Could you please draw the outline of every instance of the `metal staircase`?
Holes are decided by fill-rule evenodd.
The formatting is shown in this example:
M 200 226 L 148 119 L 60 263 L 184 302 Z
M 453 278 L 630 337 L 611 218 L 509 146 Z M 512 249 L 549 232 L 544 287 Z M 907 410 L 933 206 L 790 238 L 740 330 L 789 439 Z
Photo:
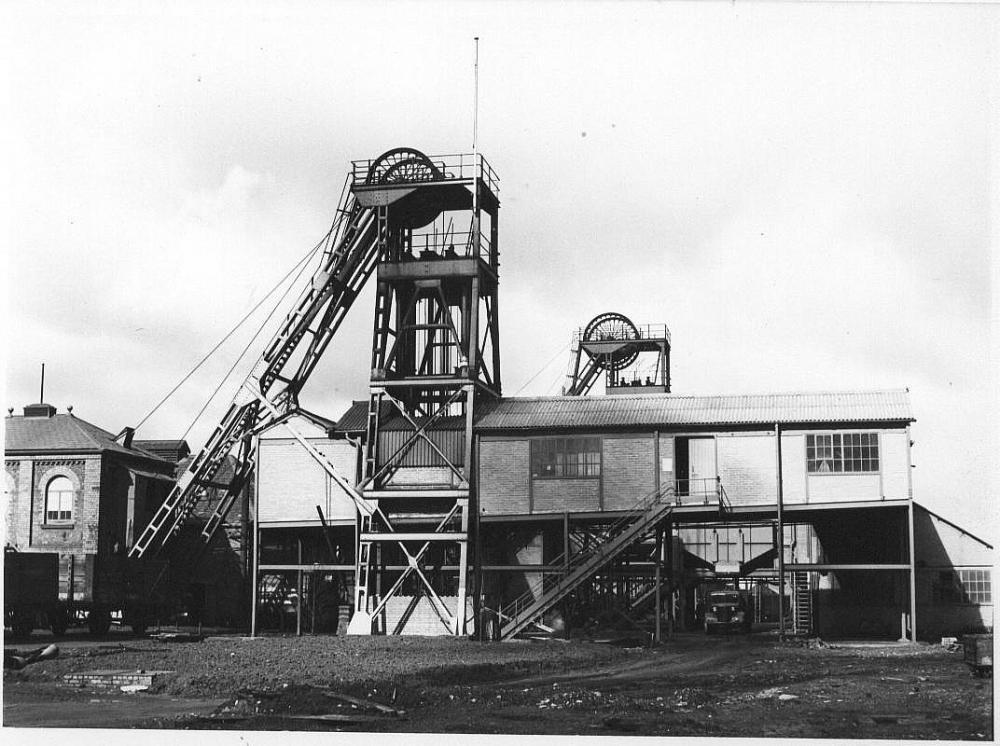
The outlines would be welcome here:
M 500 640 L 508 639 L 525 630 L 567 595 L 627 548 L 654 528 L 672 512 L 674 504 L 671 498 L 674 491 L 671 486 L 654 493 L 641 500 L 605 533 L 602 540 L 571 556 L 568 561 L 562 555 L 549 564 L 565 569 L 561 574 L 544 573 L 541 580 L 520 597 L 497 611 L 500 623 Z
M 360 291 L 378 263 L 375 211 L 360 204 L 348 187 L 349 179 L 344 188 L 334 223 L 323 241 L 322 259 L 311 280 L 247 377 L 226 413 L 205 445 L 190 463 L 129 552 L 130 557 L 139 558 L 160 547 L 179 532 L 225 462 L 227 456 L 235 451 L 236 463 L 232 478 L 209 516 L 201 535 L 206 544 L 211 541 L 250 475 L 255 461 L 251 438 L 297 407 L 297 397 Z M 349 490 L 354 501 L 360 503 L 361 497 Z M 367 513 L 372 509 L 358 504 Z
M 812 630 L 812 596 L 808 572 L 796 571 L 793 575 L 793 584 L 792 588 L 793 596 L 793 634 L 808 635 Z

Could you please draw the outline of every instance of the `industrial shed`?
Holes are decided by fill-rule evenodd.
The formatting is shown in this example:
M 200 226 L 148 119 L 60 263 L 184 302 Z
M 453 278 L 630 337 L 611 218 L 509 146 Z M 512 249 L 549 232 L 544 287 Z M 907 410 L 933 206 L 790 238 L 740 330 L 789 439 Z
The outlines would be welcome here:
M 659 563 L 655 535 L 642 537 L 597 576 L 585 595 L 609 594 L 629 614 L 652 601 L 650 586 L 660 564 L 663 614 L 679 628 L 694 627 L 703 592 L 721 584 L 744 588 L 755 600 L 755 622 L 779 624 L 777 594 L 784 590 L 787 631 L 827 636 L 932 637 L 992 626 L 989 545 L 911 501 L 909 427 L 914 419 L 907 390 L 866 392 L 830 392 L 735 396 L 685 396 L 657 393 L 583 397 L 503 398 L 484 404 L 475 422 L 481 601 L 485 609 L 501 608 L 554 569 L 551 563 L 570 546 L 629 514 L 643 498 L 666 491 L 673 507 L 661 526 Z M 311 569 L 339 575 L 341 607 L 348 604 L 354 569 L 355 511 L 353 503 L 292 436 L 260 440 L 259 483 L 260 571 L 272 592 L 285 572 L 285 587 L 307 588 Z M 308 440 L 358 480 L 368 403 L 356 402 L 335 424 L 312 418 Z M 394 631 L 423 634 L 448 632 L 415 586 L 407 623 Z M 448 447 L 448 421 L 432 432 L 435 442 Z M 443 577 L 456 574 L 455 562 L 442 555 L 439 570 Z M 781 588 L 776 538 L 780 530 L 785 588 Z M 410 480 L 427 467 L 412 453 Z M 322 508 L 334 554 L 325 537 L 316 505 Z
M 962 551 L 947 537 L 923 569 L 936 573 L 932 604 L 959 597 L 984 607 L 979 617 L 940 613 L 921 626 L 918 574 L 917 514 L 911 482 L 910 426 L 914 419 L 907 390 L 682 397 L 671 392 L 671 335 L 665 323 L 637 325 L 619 312 L 603 312 L 572 336 L 570 365 L 562 397 L 524 398 L 502 396 L 499 332 L 499 177 L 481 153 L 431 155 L 403 146 L 353 163 L 331 229 L 314 250 L 319 262 L 201 451 L 190 463 L 128 553 L 140 563 L 170 541 L 230 463 L 232 476 L 211 500 L 201 539 L 210 543 L 251 478 L 256 480 L 253 629 L 344 630 L 351 634 L 474 634 L 491 639 L 598 624 L 610 618 L 652 618 L 657 639 L 664 624 L 699 626 L 707 590 L 727 585 L 753 597 L 754 622 L 801 634 L 927 637 L 947 627 L 985 625 L 988 576 L 978 564 L 944 577 Z M 334 422 L 303 410 L 298 396 L 369 278 L 376 284 L 367 400 L 358 402 Z M 931 520 L 921 542 L 949 533 Z M 605 396 L 587 396 L 602 376 Z

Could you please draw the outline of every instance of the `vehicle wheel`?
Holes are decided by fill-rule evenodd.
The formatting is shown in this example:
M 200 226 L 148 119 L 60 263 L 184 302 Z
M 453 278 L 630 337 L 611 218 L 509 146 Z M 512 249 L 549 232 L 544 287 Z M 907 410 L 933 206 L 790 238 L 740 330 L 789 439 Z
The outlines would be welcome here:
M 107 634 L 110 628 L 111 620 L 110 613 L 107 609 L 95 608 L 90 611 L 88 615 L 88 629 L 91 634 L 97 636 L 102 636 Z

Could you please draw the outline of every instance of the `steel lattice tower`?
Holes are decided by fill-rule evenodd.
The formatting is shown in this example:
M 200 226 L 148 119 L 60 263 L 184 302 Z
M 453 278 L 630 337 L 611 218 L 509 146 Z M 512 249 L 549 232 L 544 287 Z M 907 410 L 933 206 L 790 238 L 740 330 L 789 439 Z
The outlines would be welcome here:
M 349 628 L 351 634 L 400 633 L 412 608 L 424 596 L 453 635 L 466 634 L 468 613 L 470 546 L 477 532 L 473 478 L 473 417 L 478 396 L 496 397 L 501 394 L 497 298 L 498 276 L 498 180 L 481 155 L 429 157 L 410 148 L 398 148 L 374 160 L 355 162 L 352 190 L 360 205 L 376 210 L 378 262 L 368 419 L 359 492 L 376 511 L 359 515 L 354 615 Z M 384 568 L 391 556 L 407 568 L 390 574 Z M 399 613 L 400 599 L 410 608 Z

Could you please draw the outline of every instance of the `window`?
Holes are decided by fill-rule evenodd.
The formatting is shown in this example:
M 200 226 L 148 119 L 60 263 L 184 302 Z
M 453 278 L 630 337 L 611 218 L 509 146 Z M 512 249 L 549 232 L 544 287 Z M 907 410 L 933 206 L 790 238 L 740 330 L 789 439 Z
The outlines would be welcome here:
M 46 491 L 46 500 L 45 519 L 46 523 L 59 522 L 68 522 L 72 520 L 74 493 L 73 483 L 67 477 L 57 476 L 49 482 Z
M 809 473 L 870 473 L 879 471 L 879 446 L 877 433 L 835 433 L 823 435 L 807 435 L 807 469 Z
M 958 571 L 959 580 L 962 586 L 967 602 L 977 604 L 991 604 L 991 577 L 990 570 L 982 569 L 964 569 Z
M 991 604 L 991 577 L 990 570 L 984 569 L 961 569 L 956 571 L 948 570 L 939 572 L 938 577 L 933 587 L 933 593 L 934 601 L 940 603 L 973 604 Z
M 599 477 L 601 472 L 601 442 L 599 438 L 557 438 L 532 441 L 532 476 L 536 478 L 561 477 Z

